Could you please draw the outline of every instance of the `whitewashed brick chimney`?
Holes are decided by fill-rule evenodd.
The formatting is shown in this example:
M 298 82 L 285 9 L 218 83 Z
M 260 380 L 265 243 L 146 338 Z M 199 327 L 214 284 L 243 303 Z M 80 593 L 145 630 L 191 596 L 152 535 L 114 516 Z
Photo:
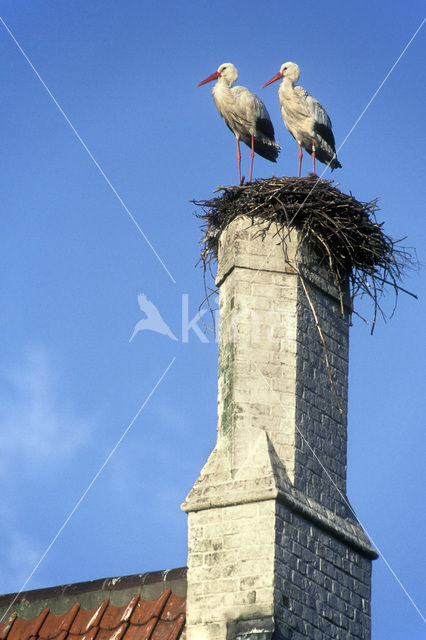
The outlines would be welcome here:
M 221 233 L 216 281 L 220 292 L 220 321 L 217 444 L 182 507 L 188 513 L 187 640 L 274 640 L 370 639 L 371 560 L 377 556 L 346 500 L 347 381 L 349 300 L 340 301 L 331 273 L 319 266 L 317 258 L 305 249 L 297 252 L 298 232 L 288 232 L 286 256 L 276 226 L 252 225 L 249 219 L 240 215 Z M 292 265 L 299 269 L 325 337 L 335 389 L 344 411 L 340 413 L 329 381 L 323 347 L 301 280 Z

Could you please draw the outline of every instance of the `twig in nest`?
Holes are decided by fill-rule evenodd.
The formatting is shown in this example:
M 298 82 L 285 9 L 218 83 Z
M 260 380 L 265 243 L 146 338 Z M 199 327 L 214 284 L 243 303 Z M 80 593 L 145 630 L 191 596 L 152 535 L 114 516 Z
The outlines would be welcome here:
M 299 244 L 306 243 L 317 256 L 319 264 L 326 267 L 332 275 L 338 289 L 342 314 L 344 293 L 348 281 L 352 305 L 356 296 L 368 295 L 373 304 L 372 334 L 378 313 L 387 319 L 379 301 L 387 286 L 393 291 L 396 306 L 399 290 L 415 296 L 401 287 L 398 282 L 406 268 L 417 266 L 417 262 L 409 250 L 399 245 L 402 240 L 394 241 L 382 231 L 383 224 L 376 221 L 377 199 L 367 203 L 358 202 L 352 195 L 343 194 L 331 181 L 324 181 L 313 176 L 304 179 L 294 178 L 273 178 L 239 186 L 219 187 L 221 195 L 211 200 L 192 201 L 202 208 L 203 213 L 197 216 L 203 221 L 204 235 L 200 260 L 203 266 L 206 297 L 208 302 L 206 279 L 207 268 L 212 275 L 212 265 L 217 260 L 219 239 L 222 232 L 235 218 L 241 215 L 248 217 L 252 225 L 259 225 L 259 234 L 264 236 L 272 224 L 276 224 L 285 256 L 287 239 L 292 228 L 299 230 Z M 322 343 L 330 384 L 336 399 L 339 412 L 343 412 L 332 377 L 327 348 L 317 314 L 300 271 L 292 265 L 298 273 Z
M 217 288 L 213 290 L 203 299 L 198 308 L 198 312 L 199 318 L 202 323 L 206 328 L 208 330 L 214 333 L 216 337 L 216 325 L 214 311 L 210 304 L 210 297 L 219 291 Z M 209 311 L 211 315 L 213 323 L 213 328 L 209 327 L 202 319 L 201 311 L 202 307 L 207 301 Z M 204 278 L 205 290 L 206 293 L 206 282 Z
M 311 309 L 314 319 L 317 330 L 323 346 L 324 354 L 325 361 L 331 388 L 335 397 L 337 406 L 340 414 L 343 414 L 343 410 L 340 401 L 334 384 L 329 361 L 327 347 L 315 308 L 313 304 L 308 291 L 303 277 L 298 268 L 296 268 L 300 281 L 304 290 L 305 295 Z
M 417 266 L 417 261 L 410 251 L 400 245 L 401 240 L 393 240 L 382 231 L 383 224 L 376 221 L 377 199 L 367 203 L 358 202 L 352 195 L 343 194 L 332 182 L 310 177 L 303 179 L 274 177 L 267 180 L 261 180 L 242 186 L 220 186 L 221 195 L 211 200 L 192 201 L 204 211 L 197 216 L 203 221 L 204 235 L 200 260 L 203 265 L 205 279 L 207 270 L 212 271 L 212 264 L 216 261 L 220 234 L 233 219 L 240 215 L 245 215 L 255 224 L 275 222 L 288 233 L 292 227 L 298 229 L 301 236 L 317 255 L 321 264 L 326 265 L 333 275 L 342 300 L 343 294 L 343 284 L 348 278 L 352 303 L 356 296 L 367 295 L 373 302 L 372 332 L 378 313 L 387 318 L 380 303 L 386 288 L 394 292 L 396 304 L 398 290 L 413 295 L 398 284 L 406 268 Z

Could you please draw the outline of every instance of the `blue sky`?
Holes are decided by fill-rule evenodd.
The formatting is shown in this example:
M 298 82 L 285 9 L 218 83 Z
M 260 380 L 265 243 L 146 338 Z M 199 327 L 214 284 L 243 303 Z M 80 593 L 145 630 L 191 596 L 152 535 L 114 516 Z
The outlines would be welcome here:
M 209 86 L 196 89 L 196 84 L 229 60 L 240 70 L 239 82 L 259 94 L 269 110 L 282 151 L 277 166 L 256 156 L 254 178 L 297 173 L 297 145 L 282 125 L 276 86 L 260 89 L 287 59 L 300 64 L 302 85 L 323 103 L 331 118 L 338 147 L 423 19 L 424 3 L 371 2 L 343 3 L 224 2 L 52 1 L 3 0 L 1 15 L 168 269 L 164 269 L 5 29 L 0 24 L 2 228 L 0 258 L 1 281 L 0 442 L 2 497 L 0 536 L 0 593 L 18 590 L 173 358 L 173 364 L 71 520 L 28 583 L 29 588 L 181 566 L 186 563 L 186 516 L 179 509 L 216 440 L 217 346 L 209 333 L 206 343 L 192 330 L 188 342 L 182 341 L 182 294 L 187 294 L 191 320 L 204 296 L 201 270 L 198 266 L 200 230 L 190 199 L 210 198 L 217 185 L 236 182 L 235 141 L 216 111 Z M 419 300 L 401 294 L 395 316 L 386 323 L 379 321 L 374 334 L 357 318 L 351 330 L 348 495 L 360 519 L 423 614 L 426 608 L 424 583 L 425 389 L 424 270 L 408 273 L 402 285 L 418 294 Z M 342 190 L 364 201 L 379 197 L 379 218 L 388 234 L 415 248 L 421 264 L 425 262 L 426 241 L 424 172 L 425 30 L 424 26 L 340 151 L 341 169 L 332 174 Z M 373 637 L 378 640 L 420 638 L 423 621 L 382 559 L 373 564 Z M 136 296 L 141 292 L 153 301 L 179 340 L 144 330 L 128 341 L 141 315 Z M 249 151 L 243 148 L 243 173 L 248 174 Z M 359 301 L 358 311 L 370 315 L 369 302 Z M 307 156 L 301 171 L 311 170 Z

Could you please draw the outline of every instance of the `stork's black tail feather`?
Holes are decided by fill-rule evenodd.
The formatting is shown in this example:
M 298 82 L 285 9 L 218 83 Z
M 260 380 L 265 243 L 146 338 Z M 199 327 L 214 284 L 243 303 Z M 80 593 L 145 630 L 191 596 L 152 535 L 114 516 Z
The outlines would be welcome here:
M 318 145 L 315 150 L 315 155 L 318 160 L 324 164 L 328 164 L 332 170 L 343 167 L 338 160 L 336 154 L 335 149 L 325 148 Z M 306 147 L 303 145 L 306 151 L 311 153 L 311 149 Z
M 273 143 L 269 144 L 255 139 L 254 142 L 254 149 L 257 154 L 273 162 L 276 162 L 281 148 L 279 146 L 277 143 Z
M 330 162 L 329 165 L 332 170 L 339 168 L 343 167 L 342 166 L 338 160 L 336 155 Z
M 254 151 L 259 155 L 272 162 L 276 162 L 278 156 L 281 148 L 276 142 L 266 143 L 260 140 L 255 138 L 254 141 Z M 251 138 L 241 140 L 251 149 Z

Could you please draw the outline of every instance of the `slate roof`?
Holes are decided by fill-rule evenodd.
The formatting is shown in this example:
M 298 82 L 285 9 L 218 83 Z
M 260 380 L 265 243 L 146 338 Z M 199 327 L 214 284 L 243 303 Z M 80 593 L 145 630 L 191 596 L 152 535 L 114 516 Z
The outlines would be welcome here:
M 185 640 L 186 568 L 167 571 L 147 573 L 36 590 L 21 593 L 17 598 L 15 593 L 0 597 L 0 619 L 7 615 L 0 625 L 0 640 Z

